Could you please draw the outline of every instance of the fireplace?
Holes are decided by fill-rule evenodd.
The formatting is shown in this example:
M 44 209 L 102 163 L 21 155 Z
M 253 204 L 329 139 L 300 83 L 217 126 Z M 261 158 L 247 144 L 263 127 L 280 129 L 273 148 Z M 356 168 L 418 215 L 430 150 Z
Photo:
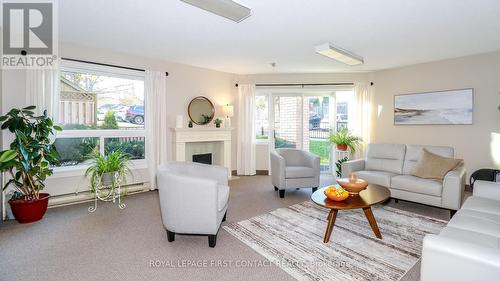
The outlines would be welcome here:
M 195 162 L 212 165 L 212 153 L 205 153 L 203 154 L 196 154 L 192 155 L 192 161 Z
M 226 167 L 228 171 L 228 178 L 230 178 L 231 172 L 231 162 L 232 158 L 231 153 L 232 148 L 231 141 L 232 129 L 226 128 L 215 128 L 204 126 L 205 127 L 183 128 L 172 128 L 174 145 L 173 146 L 174 154 L 173 159 L 176 161 L 197 161 L 193 159 L 193 155 L 206 154 L 211 153 L 211 164 Z

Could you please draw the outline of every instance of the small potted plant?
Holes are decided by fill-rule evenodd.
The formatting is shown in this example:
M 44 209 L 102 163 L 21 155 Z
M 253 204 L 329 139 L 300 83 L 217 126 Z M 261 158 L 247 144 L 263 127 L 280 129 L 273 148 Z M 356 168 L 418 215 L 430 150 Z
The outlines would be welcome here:
M 362 140 L 360 137 L 352 135 L 347 129 L 348 128 L 344 128 L 332 133 L 330 136 L 330 141 L 331 143 L 336 145 L 337 149 L 341 151 L 346 151 L 348 148 L 352 154 L 354 154 L 356 150 L 357 147 L 361 144 Z
M 14 140 L 10 145 L 10 149 L 0 152 L 0 170 L 9 172 L 10 178 L 2 190 L 12 185 L 15 190 L 9 201 L 13 214 L 16 220 L 21 223 L 28 223 L 40 220 L 46 212 L 48 204 L 49 194 L 40 192 L 45 186 L 45 181 L 53 172 L 51 166 L 59 163 L 56 149 L 49 135 L 55 135 L 55 131 L 63 131 L 60 127 L 53 124 L 52 119 L 48 117 L 46 111 L 40 116 L 35 116 L 34 110 L 36 106 L 31 106 L 20 109 L 12 109 L 5 115 L 0 117 L 1 129 L 7 129 L 14 134 Z
M 220 128 L 221 123 L 222 125 L 222 120 L 218 118 L 214 120 L 214 122 L 217 128 Z
M 95 151 L 90 158 L 90 165 L 85 172 L 85 176 L 90 178 L 91 188 L 91 192 L 96 192 L 96 187 L 99 183 L 103 186 L 110 186 L 112 192 L 118 180 L 125 182 L 126 174 L 130 172 L 129 163 L 129 156 L 119 150 L 115 150 L 107 153 L 106 155 L 101 155 L 100 151 Z

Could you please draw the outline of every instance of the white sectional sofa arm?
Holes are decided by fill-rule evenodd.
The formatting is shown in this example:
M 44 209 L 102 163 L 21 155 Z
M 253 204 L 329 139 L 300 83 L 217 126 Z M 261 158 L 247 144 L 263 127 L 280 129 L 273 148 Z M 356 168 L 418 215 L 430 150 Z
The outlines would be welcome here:
M 272 184 L 276 187 L 281 188 L 279 187 L 284 188 L 285 186 L 285 168 L 286 166 L 285 159 L 275 151 L 273 150 L 270 154 L 271 170 Z
M 443 181 L 442 202 L 442 207 L 453 210 L 458 210 L 461 206 L 464 194 L 465 184 L 465 175 L 466 171 L 462 164 L 460 166 L 451 171 L 447 173 Z
M 479 180 L 474 182 L 473 195 L 474 196 L 481 197 L 498 201 L 500 201 L 500 183 Z
M 352 160 L 342 163 L 341 169 L 342 173 L 342 177 L 345 178 L 349 177 L 350 174 L 354 172 L 364 170 L 365 168 L 365 160 L 363 159 L 360 159 L 356 160 Z
M 484 247 L 470 243 L 460 241 L 452 238 L 435 235 L 428 235 L 424 238 L 423 245 L 421 271 L 421 281 L 440 281 L 444 280 L 463 281 L 477 280 L 486 281 L 491 281 L 498 280 L 500 273 L 500 253 L 498 249 Z

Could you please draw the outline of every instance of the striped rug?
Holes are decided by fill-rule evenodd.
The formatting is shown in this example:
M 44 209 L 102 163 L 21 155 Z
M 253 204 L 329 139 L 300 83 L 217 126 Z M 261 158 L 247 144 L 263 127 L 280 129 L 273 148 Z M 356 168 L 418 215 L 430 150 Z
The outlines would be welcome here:
M 373 206 L 372 210 L 382 234 L 383 240 L 376 239 L 362 210 L 351 210 L 339 211 L 330 241 L 327 245 L 322 242 L 326 226 L 327 210 L 308 201 L 285 208 L 281 208 L 253 218 L 224 226 L 224 229 L 291 275 L 298 280 L 337 280 L 341 281 L 356 280 L 398 280 L 420 259 L 423 237 L 429 233 L 437 233 L 446 225 L 444 221 L 385 206 Z

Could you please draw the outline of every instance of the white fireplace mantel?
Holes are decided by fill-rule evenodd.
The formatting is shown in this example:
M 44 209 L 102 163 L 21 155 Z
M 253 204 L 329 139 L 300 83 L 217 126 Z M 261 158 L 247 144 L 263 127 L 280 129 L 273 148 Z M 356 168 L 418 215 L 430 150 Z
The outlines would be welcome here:
M 186 144 L 190 143 L 211 142 L 220 142 L 222 145 L 223 156 L 222 154 L 222 165 L 227 168 L 229 177 L 231 177 L 231 138 L 232 128 L 197 127 L 193 128 L 172 128 L 173 133 L 174 151 L 175 161 L 186 161 Z

